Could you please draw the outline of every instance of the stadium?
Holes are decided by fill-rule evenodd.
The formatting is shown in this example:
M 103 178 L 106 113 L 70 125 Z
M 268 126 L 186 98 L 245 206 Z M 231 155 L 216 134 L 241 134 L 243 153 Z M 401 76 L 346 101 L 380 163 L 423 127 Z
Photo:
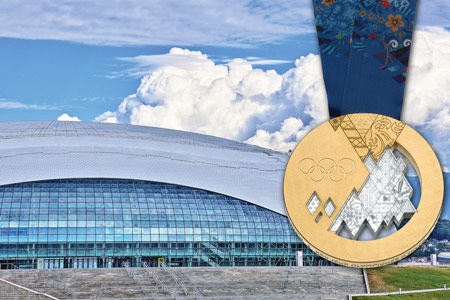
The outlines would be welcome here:
M 287 155 L 247 144 L 199 134 L 156 128 L 127 125 L 81 122 L 38 121 L 34 122 L 0 122 L 0 163 L 2 172 L 0 178 L 0 263 L 2 268 L 26 268 L 49 269 L 76 268 L 108 268 L 128 266 L 138 267 L 143 266 L 285 266 L 326 264 L 304 246 L 293 230 L 285 214 L 282 191 L 282 181 Z

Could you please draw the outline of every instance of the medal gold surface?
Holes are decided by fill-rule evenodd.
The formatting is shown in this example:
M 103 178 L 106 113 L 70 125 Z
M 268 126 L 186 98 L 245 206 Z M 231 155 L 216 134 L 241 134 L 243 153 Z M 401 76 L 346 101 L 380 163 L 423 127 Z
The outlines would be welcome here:
M 444 189 L 442 169 L 432 148 L 422 136 L 409 126 L 397 120 L 381 115 L 364 113 L 342 116 L 326 122 L 314 129 L 298 144 L 287 165 L 284 180 L 284 195 L 287 214 L 295 230 L 306 245 L 319 255 L 333 262 L 352 267 L 376 267 L 392 263 L 406 257 L 421 245 L 431 233 L 438 220 L 442 205 Z M 361 241 L 344 238 L 329 229 L 336 216 L 353 190 L 359 190 L 370 173 L 363 161 L 369 153 L 378 161 L 386 147 L 398 150 L 405 155 L 414 166 L 419 176 L 422 190 L 419 205 L 416 212 L 405 226 L 398 231 L 384 238 L 368 241 Z M 314 193 L 322 200 L 313 213 L 308 207 L 308 202 Z M 331 198 L 335 208 L 331 215 L 325 208 L 325 203 Z

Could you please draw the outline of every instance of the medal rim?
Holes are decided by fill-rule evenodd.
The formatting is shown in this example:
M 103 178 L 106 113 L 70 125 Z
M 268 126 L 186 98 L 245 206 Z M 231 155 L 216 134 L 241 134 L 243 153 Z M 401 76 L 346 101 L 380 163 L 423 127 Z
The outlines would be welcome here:
M 335 248 L 339 248 L 339 241 L 347 246 L 362 248 L 377 259 L 368 260 L 356 259 L 349 250 L 347 255 L 342 255 L 342 251 L 330 249 L 322 249 L 317 241 L 322 237 L 315 238 L 313 242 L 303 234 L 305 229 L 299 231 L 297 219 L 299 212 L 292 213 L 299 201 L 295 201 L 296 197 L 294 193 L 288 176 L 296 173 L 296 168 L 299 162 L 298 158 L 301 146 L 306 137 L 311 134 L 318 128 L 326 124 L 332 120 L 322 123 L 305 136 L 297 145 L 288 161 L 284 175 L 283 184 L 284 201 L 288 218 L 296 233 L 311 250 L 320 256 L 332 262 L 349 267 L 368 268 L 383 266 L 397 261 L 407 256 L 416 250 L 426 240 L 433 230 L 438 220 L 442 209 L 444 192 L 442 170 L 435 152 L 425 138 L 410 126 L 402 122 L 405 130 L 401 132 L 393 148 L 398 150 L 406 156 L 416 169 L 421 185 L 421 196 L 417 211 L 403 228 L 387 237 L 370 241 L 361 241 L 346 239 L 335 234 L 336 243 Z M 384 242 L 396 240 L 405 245 L 402 250 L 386 251 L 387 246 Z M 415 147 L 411 144 L 411 140 L 416 140 L 425 147 Z M 306 214 L 300 217 L 312 219 L 311 225 L 316 225 L 312 216 Z M 410 227 L 420 227 L 420 236 L 414 234 L 416 230 Z M 434 182 L 434 188 L 428 185 L 424 186 L 424 182 Z M 432 219 L 422 220 L 424 215 L 431 215 Z M 358 113 L 345 116 L 368 115 L 365 113 Z M 308 200 L 303 198 L 300 205 L 306 204 Z M 433 178 L 426 180 L 421 176 L 429 176 Z M 379 114 L 369 114 L 376 116 L 387 117 Z M 429 200 L 429 194 L 435 198 Z M 386 117 L 396 122 L 401 121 Z M 404 236 L 412 232 L 412 236 Z M 401 144 L 405 144 L 409 151 Z M 424 166 L 426 161 L 429 166 Z M 377 256 L 377 252 L 383 254 Z

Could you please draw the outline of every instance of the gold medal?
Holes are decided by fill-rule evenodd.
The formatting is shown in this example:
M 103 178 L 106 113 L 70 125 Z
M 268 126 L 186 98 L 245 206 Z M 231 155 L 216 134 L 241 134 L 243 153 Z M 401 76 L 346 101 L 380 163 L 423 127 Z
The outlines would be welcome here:
M 423 137 L 412 128 L 400 121 L 386 116 L 367 113 L 357 113 L 338 117 L 322 124 L 313 130 L 298 144 L 287 165 L 284 180 L 284 195 L 287 214 L 298 235 L 317 254 L 335 263 L 352 267 L 377 267 L 395 262 L 407 256 L 420 246 L 430 234 L 439 218 L 443 200 L 443 174 L 438 160 L 432 148 Z M 402 158 L 395 155 L 394 150 L 398 150 L 407 157 L 416 170 L 420 180 L 422 192 L 417 210 L 411 203 L 412 189 L 405 177 L 406 165 Z M 401 229 L 385 237 L 362 241 L 357 239 L 364 228 L 368 228 L 374 237 L 392 224 L 400 225 L 404 218 L 412 217 Z M 342 230 L 348 235 L 343 237 Z

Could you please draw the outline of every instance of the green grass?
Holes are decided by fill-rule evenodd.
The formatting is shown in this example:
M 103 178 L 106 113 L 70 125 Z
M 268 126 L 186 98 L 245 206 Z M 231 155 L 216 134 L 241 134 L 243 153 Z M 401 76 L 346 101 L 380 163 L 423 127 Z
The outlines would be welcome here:
M 450 291 L 438 291 L 436 292 L 419 293 L 409 294 L 393 295 L 385 296 L 381 296 L 359 297 L 353 297 L 354 300 L 407 300 L 411 299 L 430 300 L 435 300 L 450 299 Z
M 384 268 L 368 269 L 367 271 L 371 293 L 394 291 L 398 291 L 398 288 L 402 288 L 402 290 L 414 290 L 425 289 L 442 288 L 445 283 L 450 289 L 450 268 L 424 267 L 382 267 Z

